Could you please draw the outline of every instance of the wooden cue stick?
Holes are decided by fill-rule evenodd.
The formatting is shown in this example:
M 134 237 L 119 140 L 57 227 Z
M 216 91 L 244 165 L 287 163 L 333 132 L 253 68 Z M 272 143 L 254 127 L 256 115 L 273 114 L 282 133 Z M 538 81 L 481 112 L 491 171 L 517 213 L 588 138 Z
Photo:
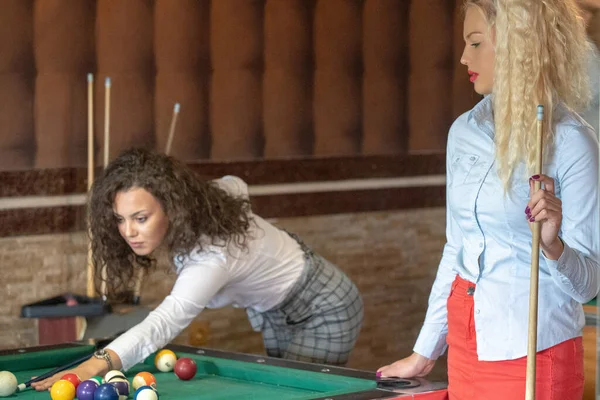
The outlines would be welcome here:
M 94 81 L 93 74 L 89 73 L 87 76 L 88 86 L 88 183 L 87 187 L 89 192 L 92 186 L 94 178 L 94 135 L 93 122 L 94 124 L 93 115 L 93 83 Z M 95 296 L 94 273 L 92 262 L 91 243 L 88 238 L 87 263 L 87 289 L 86 293 L 89 298 L 93 298 Z
M 110 98 L 111 80 L 109 76 L 105 80 L 105 102 L 104 125 L 104 169 L 108 166 L 109 159 L 110 133 Z M 103 300 L 107 300 L 107 291 L 106 286 L 107 274 L 107 270 L 106 265 L 103 265 L 102 271 L 101 282 L 101 295 Z
M 177 119 L 180 109 L 180 104 L 176 103 L 173 109 L 173 113 L 169 131 L 168 136 L 165 152 L 167 156 L 170 152 L 174 135 Z M 140 301 L 141 295 L 141 288 L 144 276 L 144 270 L 140 268 L 137 273 L 135 277 L 136 281 L 135 282 L 133 298 L 133 304 L 137 305 Z
M 93 116 L 93 85 L 94 81 L 93 74 L 89 73 L 87 75 L 88 89 L 88 138 L 87 136 L 88 143 L 88 166 L 87 191 L 90 192 L 94 179 L 94 132 L 93 125 L 94 121 Z M 86 294 L 89 299 L 95 297 L 94 272 L 92 260 L 91 241 L 91 233 L 88 226 L 87 255 L 87 271 Z M 87 320 L 81 316 L 75 316 L 75 327 L 77 340 L 81 340 L 83 338 L 87 325 Z
M 596 378 L 595 382 L 599 382 L 600 382 L 600 328 L 599 330 L 600 324 L 596 322 L 596 353 L 595 357 L 596 371 Z M 600 321 L 600 307 L 596 306 L 596 313 L 597 319 L 596 321 Z M 596 383 L 596 390 L 597 396 L 600 396 L 600 384 Z M 597 149 L 599 158 L 600 156 L 600 143 Z M 600 164 L 598 167 L 599 178 L 600 176 Z M 599 109 L 599 124 L 600 126 L 600 106 Z M 600 207 L 600 202 L 595 206 Z M 595 129 L 600 130 L 599 125 Z M 600 84 L 600 78 L 599 80 L 599 86 Z M 598 183 L 600 184 L 600 179 Z M 595 133 L 598 134 L 598 132 Z
M 110 100 L 111 80 L 108 76 L 105 81 L 105 98 L 104 131 L 104 168 L 106 168 L 108 164 L 109 159 L 110 131 Z
M 541 226 L 538 221 L 532 223 L 532 238 L 531 271 L 529 306 L 528 350 L 527 361 L 526 390 L 526 400 L 535 400 L 536 384 L 536 364 L 537 342 L 538 295 L 538 288 L 540 236 Z M 544 108 L 541 104 L 537 106 L 537 126 L 536 149 L 535 174 L 540 175 L 542 172 L 542 141 Z M 540 181 L 534 181 L 534 193 L 540 189 L 541 185 Z
M 178 115 L 180 110 L 180 104 L 176 103 L 174 106 L 173 112 L 172 119 L 169 131 L 168 138 L 166 146 L 165 155 L 169 155 L 171 148 L 172 143 L 176 124 Z

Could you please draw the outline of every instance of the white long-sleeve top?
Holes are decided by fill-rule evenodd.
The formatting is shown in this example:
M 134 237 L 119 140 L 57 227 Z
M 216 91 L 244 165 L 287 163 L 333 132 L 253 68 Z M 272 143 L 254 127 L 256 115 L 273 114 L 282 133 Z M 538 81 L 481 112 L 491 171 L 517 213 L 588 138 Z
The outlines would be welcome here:
M 246 250 L 241 250 L 233 244 L 227 248 L 211 245 L 205 246 L 200 253 L 197 249 L 182 260 L 175 260 L 176 271 L 178 276 L 170 293 L 143 321 L 120 336 L 106 347 L 118 354 L 125 371 L 168 343 L 184 330 L 200 313 L 204 308 L 217 308 L 231 305 L 235 307 L 252 308 L 260 312 L 267 311 L 283 301 L 291 288 L 300 276 L 304 266 L 304 255 L 298 243 L 285 232 L 277 228 L 253 213 L 253 222 Z M 246 183 L 239 178 L 232 176 L 226 176 L 216 181 L 220 186 L 233 195 L 248 197 L 248 189 Z

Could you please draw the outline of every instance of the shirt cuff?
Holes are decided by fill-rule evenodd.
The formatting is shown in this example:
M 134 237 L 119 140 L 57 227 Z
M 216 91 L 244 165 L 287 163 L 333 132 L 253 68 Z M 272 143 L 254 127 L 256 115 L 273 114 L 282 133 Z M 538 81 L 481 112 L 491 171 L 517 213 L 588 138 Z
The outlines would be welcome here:
M 106 349 L 110 349 L 118 355 L 121 361 L 122 365 L 121 370 L 127 372 L 131 368 L 137 363 L 135 355 L 135 351 L 134 346 L 128 346 L 124 343 L 116 342 L 120 339 L 116 337 L 115 341 L 114 341 L 105 347 Z M 126 348 L 129 347 L 129 349 Z
M 441 356 L 446 351 L 447 345 L 446 339 L 447 333 L 447 324 L 437 324 L 427 323 L 429 324 L 424 324 L 415 344 L 413 351 L 432 360 L 435 360 Z
M 570 278 L 567 274 L 570 265 L 574 265 L 577 261 L 577 255 L 574 250 L 570 247 L 563 241 L 564 248 L 562 253 L 558 260 L 553 260 L 546 258 L 542 251 L 542 256 L 549 267 L 551 275 L 563 285 L 563 290 L 565 290 L 569 293 L 577 293 Z
M 566 267 L 566 266 L 570 264 L 572 257 L 575 256 L 572 249 L 560 238 L 559 239 L 563 244 L 563 252 L 557 260 L 552 260 L 546 257 L 543 251 L 541 251 L 541 254 L 549 268 L 555 270 L 560 273 L 562 273 Z

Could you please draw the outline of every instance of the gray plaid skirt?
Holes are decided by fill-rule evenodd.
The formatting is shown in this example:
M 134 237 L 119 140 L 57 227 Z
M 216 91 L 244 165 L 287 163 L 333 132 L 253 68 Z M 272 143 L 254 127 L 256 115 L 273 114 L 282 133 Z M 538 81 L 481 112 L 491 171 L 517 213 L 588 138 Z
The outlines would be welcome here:
M 316 254 L 295 235 L 289 233 L 302 247 L 305 257 L 305 264 L 303 272 L 283 302 L 274 309 L 262 313 L 250 308 L 246 309 L 252 329 L 262 332 L 265 349 L 268 356 L 308 362 L 342 366 L 346 364 L 359 334 L 363 319 L 363 303 L 359 291 L 351 280 L 333 264 Z

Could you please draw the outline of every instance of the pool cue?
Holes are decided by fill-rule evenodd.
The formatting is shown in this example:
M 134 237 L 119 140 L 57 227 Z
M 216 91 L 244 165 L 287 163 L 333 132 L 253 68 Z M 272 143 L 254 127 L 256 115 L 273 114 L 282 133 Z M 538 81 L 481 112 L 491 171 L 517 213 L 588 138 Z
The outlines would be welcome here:
M 55 368 L 24 383 L 19 384 L 17 387 L 17 392 L 20 392 L 31 386 L 32 383 L 40 381 L 48 378 L 59 372 L 72 368 L 79 364 L 84 362 L 92 357 L 94 353 L 93 352 L 70 362 L 61 366 Z
M 541 224 L 537 221 L 532 223 L 532 240 L 531 269 L 529 307 L 528 349 L 527 362 L 526 389 L 526 400 L 535 400 L 536 384 L 536 364 L 537 342 L 538 295 L 539 271 L 540 236 L 541 228 Z M 538 104 L 537 111 L 537 128 L 535 169 L 534 174 L 540 175 L 542 172 L 542 144 L 544 107 Z M 541 185 L 540 180 L 534 181 L 534 194 L 540 189 Z
M 35 377 L 24 383 L 17 385 L 17 392 L 22 391 L 33 383 L 47 378 L 57 373 L 73 367 L 89 359 L 93 356 L 94 352 L 88 354 L 61 366 L 55 368 L 41 375 Z M 114 338 L 105 338 L 90 343 L 94 346 L 94 350 L 96 350 L 104 347 L 111 342 Z
M 104 127 L 104 168 L 106 168 L 108 164 L 109 159 L 110 131 L 110 102 L 111 84 L 111 80 L 109 76 L 105 80 L 105 94 Z
M 108 167 L 109 157 L 110 135 L 110 103 L 111 81 L 110 77 L 105 78 L 105 99 L 104 122 L 104 168 Z M 107 291 L 106 286 L 107 274 L 106 265 L 103 265 L 101 275 L 101 296 L 103 301 L 107 301 Z
M 94 81 L 93 74 L 89 73 L 87 76 L 88 86 L 88 183 L 87 187 L 89 192 L 92 186 L 94 178 L 94 129 L 93 125 L 94 121 L 93 116 L 93 85 Z M 88 259 L 87 272 L 87 296 L 91 298 L 95 297 L 94 274 L 92 263 L 91 241 L 88 238 L 87 261 Z
M 133 305 L 139 305 L 141 300 L 141 288 L 144 277 L 144 271 L 141 267 L 135 276 L 135 281 L 134 292 L 132 300 Z
M 180 104 L 176 103 L 174 106 L 172 118 L 168 136 L 165 153 L 167 155 L 169 155 L 171 148 L 173 138 L 176 124 L 178 115 L 180 110 Z
M 178 116 L 180 109 L 180 104 L 176 103 L 173 109 L 173 113 L 168 135 L 165 153 L 167 155 L 169 155 L 171 148 Z M 144 277 L 144 271 L 141 267 L 136 275 L 135 280 L 134 292 L 132 301 L 134 305 L 138 305 L 140 303 L 141 295 L 141 288 Z
M 600 324 L 597 322 L 600 321 L 600 307 L 597 306 L 596 309 L 597 320 L 596 325 L 596 352 L 595 356 L 596 374 L 596 397 L 600 396 L 600 350 L 600 328 Z M 598 167 L 599 179 L 598 183 L 600 186 L 600 163 Z M 600 158 L 600 142 L 597 149 L 599 158 Z M 600 125 L 600 106 L 599 109 L 599 124 Z M 598 202 L 597 207 L 600 207 L 600 202 Z M 600 126 L 599 125 L 596 129 L 600 130 Z M 599 87 L 600 85 L 600 78 L 599 80 Z M 595 133 L 598 135 L 598 132 Z M 600 93 L 600 87 L 599 90 Z
M 93 89 L 94 79 L 92 73 L 88 73 L 87 76 L 88 88 L 87 86 L 88 94 L 88 138 L 88 155 L 87 188 L 89 194 L 94 178 L 94 163 L 93 112 Z M 88 298 L 92 298 L 95 297 L 94 273 L 92 262 L 91 242 L 89 238 L 91 238 L 91 233 L 88 225 L 87 258 L 87 272 L 86 293 Z M 76 331 L 78 340 L 80 340 L 84 335 L 87 324 L 85 317 L 79 316 L 75 318 Z

